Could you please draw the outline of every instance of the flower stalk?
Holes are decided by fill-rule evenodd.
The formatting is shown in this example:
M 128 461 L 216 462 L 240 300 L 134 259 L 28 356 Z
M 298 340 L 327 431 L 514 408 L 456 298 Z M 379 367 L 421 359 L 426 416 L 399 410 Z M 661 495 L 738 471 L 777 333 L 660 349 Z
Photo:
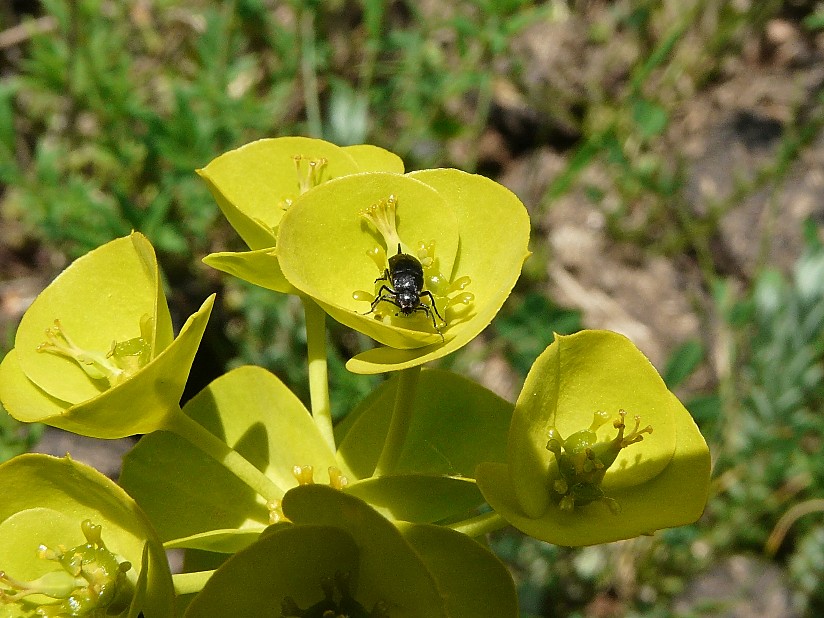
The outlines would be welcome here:
M 375 471 L 375 476 L 382 476 L 390 474 L 396 469 L 410 427 L 415 397 L 421 366 L 417 365 L 401 371 L 399 375 L 399 380 L 390 425 Z

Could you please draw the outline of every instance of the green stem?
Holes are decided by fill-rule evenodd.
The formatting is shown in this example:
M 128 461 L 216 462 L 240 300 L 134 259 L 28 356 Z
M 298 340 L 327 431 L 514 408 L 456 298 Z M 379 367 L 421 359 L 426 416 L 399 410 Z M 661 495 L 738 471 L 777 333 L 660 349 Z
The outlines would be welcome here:
M 502 529 L 510 525 L 505 519 L 496 512 L 492 511 L 469 518 L 465 520 L 449 524 L 448 527 L 471 537 L 476 537 Z
M 285 491 L 281 488 L 240 454 L 188 416 L 181 411 L 172 415 L 168 424 L 164 429 L 180 436 L 223 465 L 269 503 L 275 503 L 283 497 Z
M 172 575 L 173 585 L 176 596 L 196 593 L 202 590 L 206 583 L 216 570 L 208 570 L 206 571 L 201 571 L 185 573 L 177 573 Z
M 311 299 L 302 297 L 305 316 L 307 338 L 308 372 L 312 415 L 316 425 L 322 436 L 332 451 L 336 451 L 328 386 L 328 373 L 326 347 L 325 313 L 321 307 Z
M 375 476 L 383 476 L 393 472 L 398 462 L 410 427 L 412 414 L 414 407 L 415 394 L 421 369 L 420 365 L 400 371 L 394 406 L 389 428 L 375 471 Z

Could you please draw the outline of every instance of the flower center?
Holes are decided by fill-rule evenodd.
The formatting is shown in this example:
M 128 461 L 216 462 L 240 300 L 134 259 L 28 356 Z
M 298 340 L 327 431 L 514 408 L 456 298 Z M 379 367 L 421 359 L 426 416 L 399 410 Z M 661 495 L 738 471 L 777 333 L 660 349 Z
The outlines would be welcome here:
M 294 465 L 292 471 L 293 475 L 298 483 L 298 485 L 309 485 L 314 484 L 314 470 L 312 465 Z M 348 485 L 348 478 L 335 466 L 329 466 L 328 471 L 330 481 L 328 485 L 334 489 L 341 490 Z M 281 501 L 278 500 L 267 504 L 269 511 L 269 523 L 272 524 L 285 521 L 289 521 L 283 513 L 281 506 Z
M 140 320 L 140 336 L 120 342 L 113 341 L 107 353 L 86 350 L 77 345 L 66 333 L 58 319 L 54 319 L 54 325 L 45 331 L 46 340 L 37 346 L 37 351 L 55 354 L 72 360 L 94 381 L 104 380 L 109 388 L 118 385 L 130 377 L 151 361 L 151 336 L 154 319 L 146 314 Z
M 546 448 L 554 454 L 558 467 L 559 478 L 552 479 L 551 490 L 558 499 L 561 510 L 571 511 L 577 506 L 582 506 L 600 500 L 605 501 L 612 511 L 616 513 L 621 509 L 616 501 L 605 496 L 601 487 L 606 472 L 616 459 L 622 449 L 643 439 L 643 434 L 652 434 L 652 426 L 640 427 L 640 416 L 634 416 L 635 426 L 630 432 L 626 434 L 625 411 L 620 409 L 617 419 L 612 422 L 618 433 L 612 440 L 597 442 L 596 430 L 611 419 L 606 412 L 596 412 L 589 428 L 573 433 L 564 440 L 555 426 L 549 429 L 549 438 Z
M 380 601 L 375 604 L 371 611 L 366 610 L 362 605 L 351 596 L 349 589 L 350 577 L 348 573 L 337 572 L 334 579 L 329 577 L 321 579 L 321 585 L 324 595 L 324 599 L 304 610 L 299 607 L 292 597 L 285 597 L 282 602 L 281 618 L 390 618 L 385 602 Z
M 353 299 L 360 301 L 369 301 L 372 305 L 370 312 L 378 319 L 382 320 L 387 316 L 378 305 L 382 300 L 396 307 L 391 312 L 397 314 L 397 308 L 406 317 L 419 313 L 432 323 L 438 333 L 462 313 L 474 300 L 473 293 L 464 291 L 471 283 L 470 277 L 463 276 L 451 281 L 441 272 L 438 258 L 435 254 L 435 241 L 420 242 L 415 255 L 403 252 L 403 245 L 396 228 L 396 217 L 397 199 L 393 194 L 359 212 L 361 216 L 372 224 L 383 238 L 386 249 L 375 247 L 367 251 L 367 255 L 373 260 L 381 276 L 374 280 L 374 293 L 359 290 L 353 291 Z M 391 258 L 387 258 L 387 251 L 394 250 L 395 246 L 399 252 Z
M 104 546 L 101 536 L 102 526 L 93 524 L 89 519 L 81 522 L 81 529 L 87 542 L 67 550 L 63 545 L 53 550 L 41 544 L 37 553 L 40 559 L 57 562 L 62 569 L 49 572 L 35 580 L 27 581 L 17 580 L 0 570 L 0 606 L 14 604 L 27 611 L 35 610 L 37 615 L 50 617 L 92 615 L 103 614 L 109 608 L 123 610 L 129 603 L 125 573 L 132 568 L 129 562 L 119 562 L 116 556 Z M 41 595 L 46 601 L 33 603 L 31 595 Z

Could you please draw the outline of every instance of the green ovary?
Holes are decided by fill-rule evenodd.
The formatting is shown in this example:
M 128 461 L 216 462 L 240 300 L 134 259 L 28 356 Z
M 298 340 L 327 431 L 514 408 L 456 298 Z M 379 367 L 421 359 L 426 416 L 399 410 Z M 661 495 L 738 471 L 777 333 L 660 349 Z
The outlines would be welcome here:
M 94 617 L 107 615 L 109 609 L 117 605 L 126 608 L 128 583 L 124 574 L 132 567 L 129 562 L 119 562 L 116 556 L 104 546 L 101 536 L 102 528 L 85 519 L 80 525 L 87 542 L 67 550 L 63 545 L 51 550 L 43 544 L 38 548 L 37 558 L 55 562 L 61 567 L 32 581 L 20 581 L 0 570 L 0 606 L 14 605 L 25 615 L 59 618 L 70 618 L 84 616 Z
M 652 434 L 652 426 L 640 427 L 640 416 L 635 416 L 635 427 L 626 434 L 625 411 L 620 409 L 617 419 L 613 420 L 613 426 L 617 431 L 616 437 L 611 440 L 598 442 L 596 431 L 611 419 L 606 412 L 596 412 L 589 428 L 573 433 L 564 440 L 555 426 L 549 429 L 549 439 L 545 447 L 554 454 L 559 473 L 550 481 L 550 490 L 563 511 L 572 511 L 577 506 L 583 506 L 599 500 L 604 501 L 612 511 L 617 513 L 620 509 L 616 501 L 606 496 L 601 488 L 601 484 L 608 469 L 614 462 L 622 449 L 643 439 L 643 434 Z

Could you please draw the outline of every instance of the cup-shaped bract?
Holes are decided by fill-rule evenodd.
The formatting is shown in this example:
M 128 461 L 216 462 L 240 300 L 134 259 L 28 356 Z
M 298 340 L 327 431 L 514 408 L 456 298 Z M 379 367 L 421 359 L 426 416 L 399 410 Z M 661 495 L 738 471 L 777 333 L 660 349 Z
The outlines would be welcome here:
M 0 502 L 0 615 L 27 616 L 74 616 L 87 615 L 136 616 L 140 611 L 147 618 L 164 618 L 174 615 L 174 594 L 171 576 L 162 544 L 138 506 L 120 487 L 94 469 L 70 459 L 27 453 L 0 465 L 0 484 L 3 488 L 3 498 Z
M 512 580 L 502 563 L 480 544 L 457 532 L 438 526 L 400 523 L 395 526 L 362 501 L 326 486 L 306 485 L 291 489 L 283 499 L 283 511 L 292 524 L 279 524 L 266 531 L 257 542 L 231 557 L 215 573 L 186 611 L 187 618 L 204 618 L 230 615 L 287 616 L 341 615 L 404 618 L 472 618 L 485 615 L 505 618 L 518 616 L 517 601 Z
M 532 366 L 515 407 L 508 442 L 507 464 L 481 463 L 475 476 L 487 502 L 515 527 L 537 538 L 560 545 L 577 546 L 614 541 L 694 522 L 702 513 L 707 499 L 710 475 L 710 457 L 707 445 L 689 413 L 667 387 L 647 358 L 626 338 L 610 331 L 583 331 L 571 336 L 558 336 Z
M 261 532 L 270 522 L 270 508 L 260 502 L 260 497 L 219 462 L 208 456 L 175 433 L 160 431 L 143 437 L 124 459 L 120 482 L 151 519 L 162 540 L 177 547 L 193 547 L 229 552 Z M 274 375 L 260 367 L 244 366 L 232 370 L 216 379 L 186 403 L 183 412 L 238 452 L 273 481 L 283 493 L 297 485 L 296 470 L 320 483 L 335 483 L 348 474 L 319 432 L 309 412 L 298 398 Z M 158 467 L 166 471 L 160 479 L 157 474 Z M 209 478 L 207 486 L 200 481 Z
M 437 169 L 403 175 L 377 172 L 351 175 L 332 180 L 297 198 L 281 220 L 278 236 L 278 256 L 284 277 L 300 292 L 314 299 L 336 320 L 366 334 L 384 345 L 351 358 L 346 367 L 357 373 L 378 373 L 412 367 L 451 353 L 474 338 L 488 325 L 513 288 L 528 252 L 529 219 L 523 204 L 506 188 L 486 178 L 451 169 Z M 404 262 L 393 261 L 401 253 Z
M 247 252 L 218 252 L 203 258 L 207 265 L 269 289 L 289 293 L 296 291 L 283 278 L 279 268 L 276 249 L 276 231 L 283 215 L 297 197 L 315 186 L 333 178 L 366 171 L 403 172 L 403 161 L 393 153 L 372 145 L 340 147 L 319 139 L 299 137 L 261 139 L 220 155 L 198 172 L 205 181 L 224 215 L 251 250 Z
M 103 438 L 116 438 L 153 431 L 164 426 L 169 414 L 176 413 L 192 362 L 207 322 L 213 301 L 211 297 L 185 323 L 178 337 L 174 337 L 154 250 L 148 240 L 138 232 L 107 243 L 73 262 L 38 296 L 23 316 L 15 337 L 15 346 L 0 363 L 0 400 L 10 415 L 23 422 L 40 422 L 88 436 Z

